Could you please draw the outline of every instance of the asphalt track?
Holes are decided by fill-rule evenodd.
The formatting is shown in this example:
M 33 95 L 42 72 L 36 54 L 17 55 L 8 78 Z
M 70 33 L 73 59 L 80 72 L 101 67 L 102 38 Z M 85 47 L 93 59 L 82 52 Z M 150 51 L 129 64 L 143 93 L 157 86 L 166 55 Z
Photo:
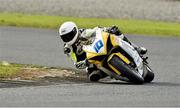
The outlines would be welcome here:
M 180 38 L 176 38 L 174 37 L 170 38 L 166 37 L 167 38 L 148 36 L 150 37 L 140 36 L 136 36 L 128 35 L 127 37 L 133 42 L 141 46 L 144 46 L 149 49 L 148 53 L 150 65 L 153 69 L 156 75 L 154 80 L 151 84 L 137 85 L 124 83 L 120 81 L 101 81 L 100 83 L 80 82 L 62 82 L 56 83 L 49 85 L 39 85 L 31 86 L 35 84 L 28 82 L 30 83 L 16 82 L 0 82 L 0 106 L 97 106 L 137 106 L 154 106 L 158 107 L 173 106 L 180 106 L 180 58 Z M 55 66 L 69 68 L 73 68 L 72 62 L 66 58 L 63 54 L 62 49 L 63 44 L 59 39 L 57 31 L 55 30 L 38 29 L 28 28 L 0 27 L 0 61 L 4 60 L 15 63 L 34 64 L 49 66 Z

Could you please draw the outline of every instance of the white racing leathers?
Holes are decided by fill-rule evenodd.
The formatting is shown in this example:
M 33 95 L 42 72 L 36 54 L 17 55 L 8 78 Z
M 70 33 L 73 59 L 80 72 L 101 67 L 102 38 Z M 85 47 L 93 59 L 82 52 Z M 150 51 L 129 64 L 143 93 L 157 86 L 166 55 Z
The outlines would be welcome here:
M 107 27 L 106 29 L 105 27 L 103 28 L 96 27 L 92 29 L 88 29 L 80 30 L 78 39 L 75 44 L 74 44 L 71 46 L 70 46 L 67 44 L 64 45 L 64 47 L 69 48 L 71 50 L 69 54 L 66 55 L 70 55 L 71 59 L 73 60 L 74 64 L 77 67 L 75 68 L 82 69 L 86 68 L 85 62 L 86 63 L 84 60 L 87 58 L 84 55 L 85 51 L 84 53 L 82 49 L 83 45 L 88 45 L 92 44 L 95 38 L 95 34 L 98 29 L 102 29 L 101 30 L 106 32 L 109 28 Z M 124 37 L 124 35 L 122 34 L 117 37 L 119 37 L 123 39 Z

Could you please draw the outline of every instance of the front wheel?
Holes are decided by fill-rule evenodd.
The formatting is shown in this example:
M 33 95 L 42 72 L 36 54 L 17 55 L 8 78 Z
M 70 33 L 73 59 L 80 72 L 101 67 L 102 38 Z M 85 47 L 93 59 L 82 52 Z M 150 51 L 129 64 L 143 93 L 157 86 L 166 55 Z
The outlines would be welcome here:
M 132 68 L 125 63 L 117 56 L 116 55 L 112 57 L 110 61 L 109 59 L 109 64 L 111 65 L 120 72 L 121 72 L 122 75 L 126 77 L 131 81 L 129 82 L 132 82 L 140 84 L 144 82 L 144 80 L 142 76 L 138 73 L 137 72 L 134 68 L 130 69 Z
M 149 66 L 145 65 L 146 70 L 147 68 L 147 73 L 145 77 L 144 76 L 144 81 L 148 83 L 150 83 L 154 78 L 154 74 L 152 70 Z

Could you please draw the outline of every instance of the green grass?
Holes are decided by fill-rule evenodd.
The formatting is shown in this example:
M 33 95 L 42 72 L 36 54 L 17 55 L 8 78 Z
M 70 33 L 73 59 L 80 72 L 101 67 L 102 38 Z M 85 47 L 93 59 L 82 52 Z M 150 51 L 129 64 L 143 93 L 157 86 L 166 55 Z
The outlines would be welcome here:
M 20 70 L 22 66 L 23 65 L 15 64 L 7 65 L 7 66 L 0 64 L 0 78 L 10 78 L 16 75 Z
M 9 63 L 5 61 L 1 61 L 3 62 L 0 62 L 0 81 L 5 80 L 36 80 L 37 82 L 37 79 L 52 77 L 53 80 L 55 76 L 59 79 L 60 78 L 66 80 L 74 78 L 77 78 L 78 75 L 78 78 L 82 78 L 86 74 L 84 74 L 81 72 L 76 70 L 63 68 L 59 67 L 47 67 L 38 65 L 28 64 L 21 64 Z M 67 71 L 70 71 L 75 72 L 75 74 L 70 72 L 68 75 Z M 73 76 L 69 76 L 70 74 Z M 65 75 L 66 73 L 68 76 Z M 64 71 L 65 69 L 66 71 Z M 61 74 L 62 73 L 64 74 Z
M 97 26 L 107 26 L 116 25 L 126 34 L 137 34 L 150 35 L 169 36 L 180 36 L 180 23 L 165 22 L 153 21 L 142 20 L 126 19 L 114 19 L 94 18 L 87 18 L 67 17 L 57 16 L 37 15 L 33 15 L 14 13 L 0 13 L 0 25 L 27 27 L 31 27 L 44 28 L 58 29 L 58 28 L 63 22 L 68 21 L 72 21 L 76 22 L 79 27 L 82 28 L 91 28 Z

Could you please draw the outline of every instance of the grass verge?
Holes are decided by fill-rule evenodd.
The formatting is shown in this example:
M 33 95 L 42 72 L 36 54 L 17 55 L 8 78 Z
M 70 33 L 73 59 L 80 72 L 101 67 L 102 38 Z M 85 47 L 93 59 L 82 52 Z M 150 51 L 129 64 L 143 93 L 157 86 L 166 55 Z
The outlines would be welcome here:
M 57 29 L 63 22 L 68 21 L 72 21 L 76 22 L 79 27 L 82 28 L 91 28 L 97 26 L 109 26 L 116 25 L 121 28 L 122 31 L 127 34 L 137 34 L 150 35 L 169 36 L 175 36 L 180 37 L 180 23 L 165 22 L 153 21 L 142 20 L 124 19 L 114 19 L 94 18 L 87 18 L 67 17 L 58 16 L 38 15 L 32 15 L 16 13 L 0 13 L 0 25 L 24 27 L 29 27 L 46 28 Z
M 8 78 L 12 78 L 12 77 L 16 76 L 22 67 L 22 65 L 14 64 L 10 65 L 6 65 L 0 64 L 0 79 Z
M 87 79 L 86 78 L 84 73 L 73 70 L 67 69 L 66 69 L 51 67 L 38 66 L 32 65 L 14 64 L 10 64 L 6 62 L 2 62 L 0 65 L 0 80 L 43 80 L 41 79 L 48 80 L 67 80 L 79 81 Z

